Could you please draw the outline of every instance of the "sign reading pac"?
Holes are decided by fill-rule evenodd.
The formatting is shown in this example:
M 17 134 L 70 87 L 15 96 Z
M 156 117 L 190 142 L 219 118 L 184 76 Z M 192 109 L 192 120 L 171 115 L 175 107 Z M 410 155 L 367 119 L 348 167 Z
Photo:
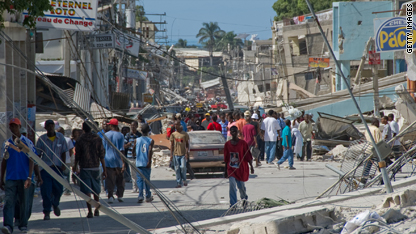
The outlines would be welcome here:
M 411 31 L 406 29 L 407 24 L 406 23 L 406 17 L 394 17 L 391 18 L 374 19 L 374 24 L 376 47 L 376 52 L 386 52 L 402 50 L 406 50 L 406 33 Z M 414 22 L 412 22 L 412 31 L 413 35 L 416 35 L 416 26 Z M 416 36 L 412 36 L 412 43 L 414 49 L 415 47 Z

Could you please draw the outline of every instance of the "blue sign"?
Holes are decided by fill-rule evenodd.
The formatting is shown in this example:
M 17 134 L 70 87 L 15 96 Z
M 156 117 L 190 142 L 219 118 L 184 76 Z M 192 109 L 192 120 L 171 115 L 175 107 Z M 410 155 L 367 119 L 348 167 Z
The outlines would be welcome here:
M 403 52 L 406 48 L 406 33 L 411 31 L 406 29 L 407 24 L 406 23 L 406 17 L 392 17 L 394 18 L 374 19 L 375 38 L 376 46 L 376 52 L 386 52 L 402 50 Z M 413 36 L 411 41 L 413 48 L 416 48 L 415 44 L 416 38 L 416 25 L 412 20 L 412 30 Z

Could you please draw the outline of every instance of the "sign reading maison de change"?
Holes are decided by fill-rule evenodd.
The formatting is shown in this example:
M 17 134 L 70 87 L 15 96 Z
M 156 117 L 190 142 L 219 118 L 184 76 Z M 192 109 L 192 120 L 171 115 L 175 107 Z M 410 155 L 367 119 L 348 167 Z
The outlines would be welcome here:
M 36 20 L 36 28 L 53 28 L 66 30 L 85 31 L 90 31 L 94 30 L 95 26 L 96 17 L 97 9 L 97 0 L 68 1 L 56 0 L 49 0 L 52 10 L 50 11 L 45 11 L 43 17 L 38 17 Z M 26 15 L 29 13 L 25 12 L 22 14 Z
M 375 40 L 376 44 L 376 52 L 381 52 L 402 51 L 406 50 L 406 38 L 407 32 L 411 31 L 406 29 L 407 24 L 406 17 L 394 17 L 392 18 L 382 18 L 374 19 Z M 416 24 L 412 21 L 412 28 L 411 32 L 416 36 Z M 416 48 L 415 44 L 416 38 L 414 36 L 411 42 L 413 48 Z

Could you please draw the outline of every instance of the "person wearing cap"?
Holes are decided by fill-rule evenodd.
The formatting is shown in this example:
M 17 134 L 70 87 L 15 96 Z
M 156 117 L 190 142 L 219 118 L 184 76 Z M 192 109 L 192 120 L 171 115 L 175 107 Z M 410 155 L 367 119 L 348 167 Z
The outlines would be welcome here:
M 255 136 L 257 143 L 257 148 L 258 148 L 260 152 L 258 156 L 256 161 L 256 165 L 259 166 L 261 165 L 260 158 L 263 154 L 263 159 L 264 157 L 264 142 L 261 138 L 260 135 L 261 129 L 260 131 L 259 117 L 257 113 L 253 113 L 251 117 L 251 121 L 252 122 L 248 123 L 254 126 L 256 131 Z
M 36 146 L 39 150 L 39 155 L 41 155 L 43 161 L 50 167 L 59 175 L 62 176 L 63 172 L 66 168 L 65 162 L 66 160 L 66 153 L 68 149 L 67 143 L 64 137 L 61 133 L 55 131 L 55 124 L 53 120 L 47 120 L 45 123 L 45 128 L 47 133 L 39 137 Z M 41 185 L 41 193 L 43 202 L 43 206 L 44 220 L 50 220 L 50 213 L 52 206 L 55 215 L 60 216 L 61 212 L 59 208 L 60 199 L 62 195 L 63 191 L 63 186 L 48 173 L 44 170 L 42 168 L 40 173 L 44 184 Z
M 253 153 L 253 149 L 258 147 L 256 135 L 257 135 L 256 127 L 252 124 L 249 123 L 253 122 L 251 120 L 251 112 L 249 111 L 244 112 L 245 120 L 248 124 L 245 124 L 243 127 L 242 134 L 243 138 L 246 142 L 247 143 L 251 153 Z M 258 166 L 258 162 L 257 158 L 255 158 L 256 162 L 256 166 Z
M 180 113 L 177 113 L 176 115 L 176 119 L 179 120 L 182 127 L 183 131 L 187 132 L 188 131 L 186 123 L 183 121 Z
M 150 183 L 151 166 L 153 150 L 154 142 L 148 135 L 150 129 L 148 124 L 142 124 L 141 127 L 142 136 L 135 139 L 135 143 L 133 149 L 133 154 L 135 158 L 135 164 L 137 168 L 145 178 L 144 178 L 139 174 L 133 173 L 137 176 L 138 198 L 138 203 L 142 203 L 146 197 L 146 202 L 150 202 L 153 201 L 153 197 L 151 195 L 150 186 L 149 181 Z M 144 197 L 144 189 L 146 193 Z
M 28 221 L 28 210 L 29 190 L 32 180 L 34 164 L 23 151 L 20 151 L 13 141 L 18 137 L 32 152 L 36 153 L 35 147 L 31 141 L 20 133 L 21 123 L 18 118 L 12 118 L 9 123 L 9 129 L 13 135 L 3 145 L 2 152 L 6 152 L 1 164 L 0 188 L 5 191 L 3 214 L 3 226 L 0 230 L 4 233 L 12 233 L 14 227 L 13 220 L 15 216 L 15 211 L 19 212 L 18 216 L 19 220 L 18 227 L 20 231 L 25 232 L 27 231 Z M 19 203 L 19 209 L 14 209 Z
M 206 129 L 207 129 L 209 124 L 213 122 L 212 121 L 210 113 L 206 113 L 205 115 L 205 119 L 203 121 L 202 119 L 201 125 Z
M 116 185 L 117 189 L 116 194 L 119 202 L 124 202 L 123 198 L 125 186 L 124 174 L 125 168 L 125 164 L 122 158 L 117 150 L 121 152 L 124 150 L 124 141 L 125 139 L 122 133 L 120 133 L 118 125 L 118 120 L 114 118 L 107 122 L 111 130 L 104 134 L 111 142 L 116 148 L 115 149 L 108 143 L 106 139 L 103 140 L 103 144 L 105 149 L 105 165 L 107 173 L 107 176 L 105 180 L 105 184 L 107 189 L 108 195 L 108 203 L 113 203 L 114 199 L 113 194 Z
M 176 132 L 172 133 L 170 137 L 171 145 L 170 149 L 171 153 L 170 161 L 173 161 L 176 174 L 176 180 L 177 184 L 176 188 L 182 188 L 182 182 L 184 186 L 187 186 L 186 176 L 187 168 L 186 162 L 189 160 L 189 135 L 183 131 L 182 126 L 178 120 L 175 123 Z

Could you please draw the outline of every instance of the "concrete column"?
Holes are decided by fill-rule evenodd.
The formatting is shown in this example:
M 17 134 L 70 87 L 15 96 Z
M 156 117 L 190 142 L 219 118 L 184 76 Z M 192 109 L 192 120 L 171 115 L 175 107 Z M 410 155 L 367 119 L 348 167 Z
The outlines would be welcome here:
M 337 67 L 336 69 L 336 91 L 338 91 L 346 89 L 350 87 L 350 61 L 348 60 L 339 60 L 338 62 L 340 63 L 341 67 L 341 69 L 345 77 L 347 78 L 348 85 L 347 87 L 342 79 L 342 77 L 340 72 Z

